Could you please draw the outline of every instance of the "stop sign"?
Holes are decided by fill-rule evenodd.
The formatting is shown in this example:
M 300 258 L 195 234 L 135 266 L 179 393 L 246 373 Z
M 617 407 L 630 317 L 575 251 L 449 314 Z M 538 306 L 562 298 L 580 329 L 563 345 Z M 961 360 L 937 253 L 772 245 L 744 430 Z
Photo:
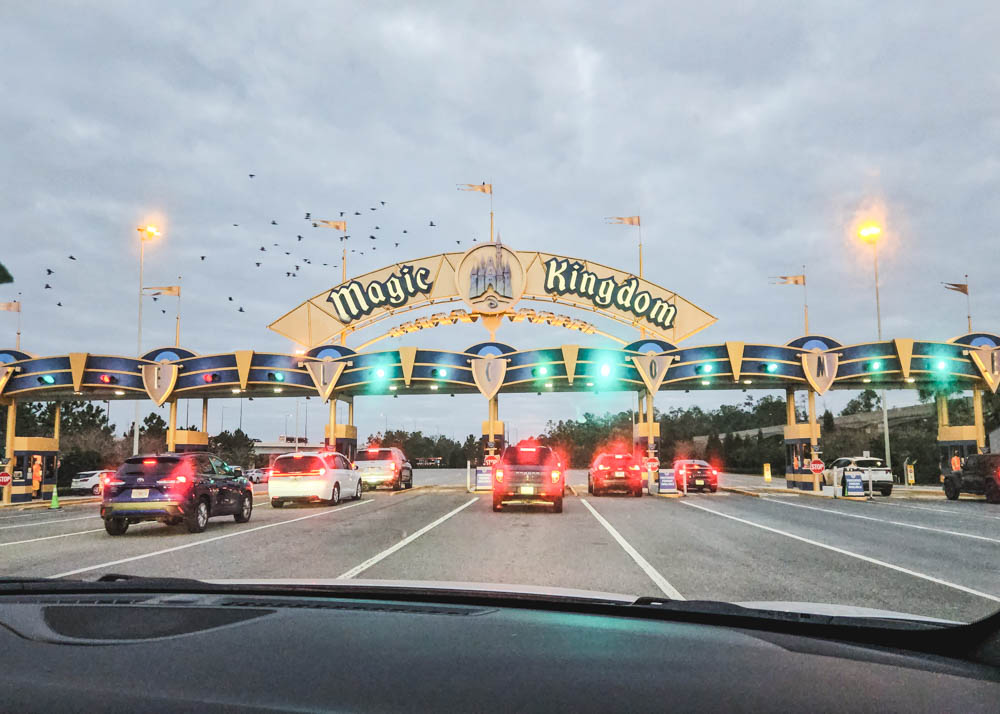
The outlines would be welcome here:
M 813 474 L 821 474 L 824 470 L 825 467 L 823 461 L 819 459 L 813 459 L 810 463 L 810 469 Z
M 654 457 L 649 457 L 644 460 L 644 466 L 647 471 L 657 471 L 659 468 L 659 460 Z
M 0 487 L 10 485 L 12 481 L 12 476 L 8 473 L 4 472 L 0 474 Z
M 497 455 L 494 454 L 485 456 L 484 461 L 485 466 L 492 466 L 499 462 L 499 458 Z

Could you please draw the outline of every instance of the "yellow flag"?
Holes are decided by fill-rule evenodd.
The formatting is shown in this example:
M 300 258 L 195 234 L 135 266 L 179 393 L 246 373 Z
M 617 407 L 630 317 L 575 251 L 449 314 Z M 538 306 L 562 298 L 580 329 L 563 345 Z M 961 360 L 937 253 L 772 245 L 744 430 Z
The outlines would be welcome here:
M 491 195 L 493 193 L 492 184 L 484 183 L 480 184 L 460 184 L 458 190 L 478 192 Z
M 777 285 L 806 285 L 806 278 L 804 274 L 801 275 L 781 276 L 777 276 L 772 279 L 778 280 Z
M 20 307 L 20 302 L 16 301 L 12 302 L 0 302 L 0 311 L 21 312 Z
M 620 216 L 610 217 L 606 220 L 610 221 L 614 224 L 618 224 L 640 226 L 640 216 L 636 215 L 637 216 L 626 216 L 624 217 Z
M 341 221 L 319 220 L 317 222 L 333 229 L 342 231 L 346 233 L 346 221 Z
M 174 286 L 147 286 L 144 290 L 151 291 L 150 295 L 159 296 L 175 296 L 180 297 L 181 286 L 176 285 Z

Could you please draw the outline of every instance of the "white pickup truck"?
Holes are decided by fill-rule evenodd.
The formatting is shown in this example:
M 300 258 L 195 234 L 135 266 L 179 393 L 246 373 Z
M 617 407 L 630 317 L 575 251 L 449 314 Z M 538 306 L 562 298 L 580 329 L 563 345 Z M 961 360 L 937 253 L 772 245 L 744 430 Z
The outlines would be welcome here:
M 873 457 L 857 456 L 853 457 L 842 457 L 829 464 L 823 474 L 824 484 L 839 487 L 846 496 L 846 487 L 844 483 L 844 476 L 848 473 L 852 474 L 861 473 L 864 492 L 869 492 L 869 478 L 873 489 L 877 489 L 883 496 L 889 496 L 893 488 L 893 479 L 891 471 L 885 466 L 885 462 L 881 459 Z

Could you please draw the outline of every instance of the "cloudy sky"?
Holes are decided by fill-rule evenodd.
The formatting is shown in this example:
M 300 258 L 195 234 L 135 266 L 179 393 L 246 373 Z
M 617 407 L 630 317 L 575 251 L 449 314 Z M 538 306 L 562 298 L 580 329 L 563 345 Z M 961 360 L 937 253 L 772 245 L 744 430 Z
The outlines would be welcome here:
M 769 276 L 807 271 L 812 331 L 853 343 L 876 335 L 871 252 L 852 238 L 858 219 L 876 215 L 887 229 L 879 251 L 885 336 L 946 339 L 965 331 L 965 299 L 939 285 L 970 275 L 974 327 L 1000 333 L 997 230 L 1000 219 L 999 7 L 994 3 L 866 2 L 617 3 L 582 11 L 580 2 L 525 3 L 55 3 L 0 4 L 0 257 L 17 282 L 0 287 L 0 300 L 23 299 L 23 348 L 37 354 L 135 352 L 138 224 L 156 219 L 165 233 L 146 253 L 146 285 L 172 284 L 183 275 L 182 345 L 199 352 L 290 349 L 266 324 L 339 280 L 341 246 L 334 232 L 311 228 L 302 215 L 350 218 L 348 273 L 359 274 L 393 261 L 464 248 L 488 235 L 488 204 L 483 196 L 456 192 L 456 183 L 492 181 L 500 235 L 510 246 L 580 256 L 625 269 L 636 264 L 635 230 L 604 224 L 603 216 L 642 213 L 647 276 L 719 317 L 688 344 L 741 340 L 782 343 L 802 334 L 802 289 L 768 285 Z M 357 412 L 361 433 L 387 425 L 457 435 L 475 432 L 486 413 L 480 398 L 364 399 Z M 629 406 L 629 396 L 502 398 L 501 416 L 523 436 L 555 418 Z M 294 399 L 243 403 L 243 427 L 259 438 L 273 438 L 295 410 Z M 145 303 L 144 347 L 172 344 L 175 303 L 163 298 Z M 554 328 L 505 326 L 498 338 L 524 348 L 579 340 Z M 479 325 L 425 332 L 407 342 L 460 350 L 487 335 Z M 660 396 L 662 407 L 734 401 L 740 394 Z M 235 427 L 240 404 L 213 405 L 211 429 Z M 0 342 L 14 344 L 15 315 L 1 313 Z M 320 437 L 322 407 L 311 399 L 310 435 Z M 124 425 L 131 409 L 115 404 L 111 420 Z M 825 400 L 836 409 L 851 395 L 837 394 Z M 889 403 L 905 403 L 914 397 L 900 392 Z

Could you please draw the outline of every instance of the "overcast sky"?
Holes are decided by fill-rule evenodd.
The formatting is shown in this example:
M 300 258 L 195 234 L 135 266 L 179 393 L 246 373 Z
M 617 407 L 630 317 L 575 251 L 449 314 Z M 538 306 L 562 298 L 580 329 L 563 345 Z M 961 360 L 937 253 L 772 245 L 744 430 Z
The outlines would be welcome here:
M 146 285 L 172 284 L 183 275 L 182 344 L 196 352 L 289 350 L 289 341 L 265 328 L 273 319 L 340 280 L 340 247 L 334 231 L 311 228 L 303 214 L 350 220 L 348 273 L 359 274 L 394 261 L 465 248 L 488 235 L 488 200 L 455 190 L 457 182 L 493 182 L 499 234 L 513 248 L 548 250 L 633 270 L 637 261 L 634 229 L 604 224 L 603 216 L 642 213 L 646 276 L 716 315 L 718 322 L 684 344 L 742 340 L 782 344 L 802 334 L 802 289 L 768 285 L 769 276 L 807 271 L 812 331 L 849 343 L 875 338 L 872 256 L 852 235 L 859 217 L 877 215 L 887 229 L 880 250 L 884 335 L 945 340 L 965 331 L 965 299 L 939 284 L 970 277 L 974 328 L 1000 333 L 997 234 L 1000 211 L 999 7 L 995 2 L 617 3 L 581 11 L 582 2 L 527 3 L 109 3 L 0 3 L 0 257 L 17 282 L 0 287 L 0 300 L 23 299 L 23 348 L 36 354 L 135 353 L 138 224 L 156 219 L 165 235 L 146 252 Z M 384 426 L 477 435 L 486 410 L 479 397 L 361 399 L 357 414 L 361 434 Z M 501 398 L 501 417 L 522 436 L 539 430 L 547 419 L 628 407 L 629 396 Z M 261 439 L 277 436 L 296 404 L 288 399 L 243 403 L 243 427 Z M 145 302 L 144 348 L 173 343 L 175 302 Z M 505 326 L 497 337 L 521 349 L 581 340 L 555 328 Z M 405 342 L 461 350 L 488 335 L 479 325 L 422 332 Z M 712 395 L 661 394 L 658 406 L 713 405 L 743 397 L 725 392 Z M 237 425 L 238 401 L 213 407 L 210 430 Z M 0 312 L 0 343 L 14 346 L 15 315 Z M 310 400 L 310 436 L 320 437 L 324 409 Z M 124 402 L 112 408 L 112 421 L 123 427 L 131 411 Z M 851 395 L 837 393 L 824 401 L 836 409 Z M 907 403 L 914 395 L 900 392 L 890 403 Z

